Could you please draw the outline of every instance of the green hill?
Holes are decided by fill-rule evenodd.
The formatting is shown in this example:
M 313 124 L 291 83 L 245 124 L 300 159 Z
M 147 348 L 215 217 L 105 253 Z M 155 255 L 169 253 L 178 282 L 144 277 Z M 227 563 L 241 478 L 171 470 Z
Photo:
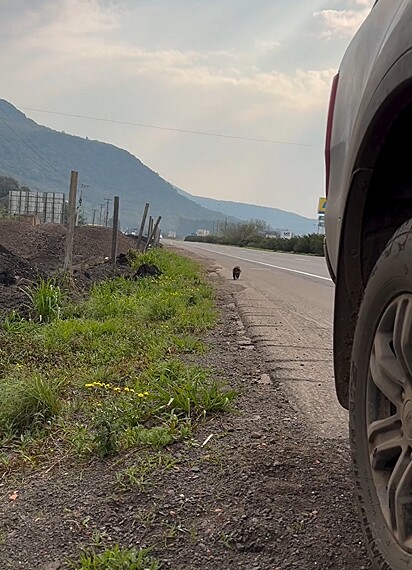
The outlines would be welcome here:
M 33 190 L 63 192 L 68 193 L 70 170 L 79 171 L 79 182 L 84 185 L 83 192 L 83 206 L 90 220 L 94 208 L 100 211 L 99 204 L 116 194 L 120 196 L 121 209 L 120 216 L 123 227 L 138 227 L 145 201 L 150 203 L 150 214 L 154 217 L 162 215 L 162 231 L 172 230 L 176 231 L 183 222 L 187 230 L 193 231 L 208 224 L 211 229 L 214 222 L 226 219 L 223 215 L 200 206 L 188 198 L 180 195 L 174 187 L 130 153 L 113 145 L 69 135 L 39 125 L 30 119 L 5 100 L 0 100 L 0 175 L 16 178 L 20 185 L 26 185 Z
M 112 198 L 115 194 L 120 196 L 122 228 L 138 228 L 145 202 L 150 202 L 150 214 L 154 217 L 162 215 L 162 232 L 175 231 L 182 237 L 201 228 L 211 230 L 226 220 L 230 222 L 255 218 L 263 219 L 274 229 L 289 229 L 296 233 L 304 233 L 313 231 L 314 220 L 279 210 L 232 202 L 228 202 L 196 197 L 175 187 L 145 165 L 136 157 L 124 150 L 109 144 L 70 135 L 40 125 L 30 119 L 8 102 L 0 99 L 0 176 L 16 178 L 20 186 L 26 186 L 33 190 L 61 192 L 68 194 L 70 170 L 78 170 L 83 198 L 82 204 L 88 221 L 92 221 L 93 209 L 98 220 L 100 209 L 99 204 L 104 203 L 105 198 Z

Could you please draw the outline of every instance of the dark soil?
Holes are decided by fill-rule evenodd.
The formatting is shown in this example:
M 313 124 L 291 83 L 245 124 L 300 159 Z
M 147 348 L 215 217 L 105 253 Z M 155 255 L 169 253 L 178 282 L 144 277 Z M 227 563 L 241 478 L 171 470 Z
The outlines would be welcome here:
M 31 226 L 23 222 L 18 222 L 11 220 L 2 220 L 0 224 L 0 244 L 14 254 L 28 261 L 34 266 L 44 270 L 56 270 L 61 269 L 64 257 L 64 243 L 66 232 L 65 226 L 58 224 L 42 224 L 35 226 Z M 74 239 L 73 262 L 75 266 L 90 265 L 110 257 L 112 232 L 111 228 L 96 226 L 80 226 L 75 229 Z M 118 240 L 118 253 L 126 253 L 131 248 L 136 247 L 136 239 L 119 233 Z
M 79 547 L 90 546 L 99 538 L 102 548 L 117 542 L 124 546 L 153 546 L 155 556 L 163 562 L 163 568 L 177 570 L 227 570 L 235 568 L 251 570 L 301 570 L 312 569 L 357 570 L 369 568 L 357 517 L 346 441 L 322 441 L 300 423 L 298 413 L 290 406 L 275 378 L 269 378 L 263 366 L 264 358 L 249 340 L 240 321 L 231 293 L 237 284 L 221 281 L 214 273 L 221 316 L 219 324 L 208 336 L 210 349 L 206 356 L 197 359 L 216 370 L 218 376 L 226 379 L 240 394 L 236 411 L 209 419 L 198 432 L 193 445 L 179 444 L 168 449 L 180 462 L 174 470 L 155 476 L 148 490 L 119 491 L 115 483 L 116 472 L 135 463 L 138 451 L 108 462 L 96 461 L 87 467 L 74 465 L 53 465 L 24 475 L 12 474 L 0 481 L 0 569 L 48 570 L 66 568 L 67 559 L 78 555 Z
M 22 286 L 35 282 L 40 277 L 47 277 L 56 274 L 62 270 L 64 258 L 64 244 L 66 229 L 63 225 L 53 224 L 43 224 L 36 226 L 31 226 L 26 223 L 12 220 L 0 220 L 0 275 L 4 273 L 15 279 L 15 283 L 8 285 L 0 282 L 0 312 L 15 309 L 24 313 L 24 305 L 27 298 L 21 290 Z M 114 273 L 108 260 L 111 253 L 112 228 L 93 226 L 80 226 L 75 229 L 73 254 L 74 282 L 79 290 L 87 289 L 93 282 L 101 280 L 117 274 L 128 274 L 128 266 L 120 265 Z M 118 254 L 124 254 L 136 247 L 136 239 L 119 233 L 118 240 Z

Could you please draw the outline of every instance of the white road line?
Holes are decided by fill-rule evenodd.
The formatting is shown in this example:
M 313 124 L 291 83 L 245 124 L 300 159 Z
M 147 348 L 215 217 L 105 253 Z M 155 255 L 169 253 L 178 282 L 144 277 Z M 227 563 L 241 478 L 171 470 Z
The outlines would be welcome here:
M 217 251 L 202 247 L 196 248 L 196 246 L 191 246 L 202 251 L 207 251 L 215 254 L 224 256 L 239 260 L 245 261 L 285 271 L 302 275 L 327 281 L 332 283 L 332 279 L 328 277 L 318 275 L 294 269 L 288 268 L 267 263 L 250 259 L 219 252 Z

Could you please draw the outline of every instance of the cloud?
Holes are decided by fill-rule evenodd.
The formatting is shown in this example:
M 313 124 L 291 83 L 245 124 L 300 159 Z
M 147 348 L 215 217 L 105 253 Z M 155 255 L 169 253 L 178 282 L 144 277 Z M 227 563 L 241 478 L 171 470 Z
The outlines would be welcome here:
M 320 38 L 329 39 L 333 37 L 351 37 L 354 35 L 370 12 L 373 0 L 352 0 L 352 8 L 343 10 L 333 9 L 327 9 L 314 13 L 314 17 L 320 22 L 321 27 Z
M 278 51 L 281 46 L 279 42 L 271 40 L 267 40 L 269 41 L 260 41 L 256 42 L 256 45 L 259 50 L 263 52 L 269 52 Z
M 234 92 L 234 96 L 240 96 L 241 92 L 256 99 L 264 97 L 272 107 L 288 109 L 298 109 L 302 111 L 322 107 L 330 88 L 330 82 L 335 70 L 328 70 L 320 71 L 299 69 L 292 73 L 283 73 L 278 71 L 245 73 L 236 75 L 228 73 L 217 73 L 210 69 L 199 67 L 186 70 L 168 69 L 168 76 L 172 77 L 174 81 L 189 85 L 212 89 L 220 88 Z
M 313 4 L 299 0 L 302 9 L 281 8 L 281 3 L 266 2 L 254 3 L 250 0 L 211 0 L 207 2 L 184 0 L 48 0 L 0 0 L 0 72 L 4 78 L 3 97 L 20 106 L 141 123 L 249 137 L 312 144 L 321 150 L 184 135 L 168 131 L 136 128 L 125 125 L 38 114 L 33 117 L 56 129 L 109 142 L 127 149 L 176 183 L 200 194 L 221 193 L 228 199 L 256 200 L 285 208 L 312 211 L 312 199 L 302 199 L 313 193 L 315 202 L 323 176 L 322 150 L 325 118 L 331 79 L 340 58 L 339 49 L 324 50 L 321 42 L 314 42 L 310 27 L 314 5 L 342 11 L 346 9 L 358 13 L 367 8 L 363 0 L 317 0 Z M 319 16 L 316 21 L 326 28 L 326 22 Z
M 215 50 L 148 49 L 119 36 L 115 33 L 121 25 L 121 16 L 114 9 L 103 6 L 96 0 L 63 0 L 58 3 L 44 3 L 43 10 L 37 12 L 34 27 L 31 11 L 20 14 L 20 23 L 24 29 L 32 21 L 31 33 L 26 35 L 25 43 L 17 40 L 11 48 L 15 56 L 20 53 L 23 61 L 18 74 L 27 82 L 47 85 L 47 92 L 54 96 L 77 85 L 83 88 L 105 86 L 109 78 L 113 84 L 130 89 L 133 81 L 135 86 L 143 85 L 142 80 L 161 86 L 165 93 L 171 90 L 180 90 L 187 89 L 207 97 L 221 91 L 222 97 L 231 99 L 245 97 L 260 100 L 259 108 L 264 100 L 270 107 L 306 110 L 323 106 L 328 94 L 333 70 L 309 70 L 299 69 L 289 72 L 266 69 L 262 71 L 250 54 L 219 49 Z M 272 41 L 259 41 L 257 45 L 256 55 L 258 60 L 259 52 L 279 49 L 279 43 Z M 0 57 L 3 67 L 7 65 L 8 54 L 4 52 Z M 59 77 L 59 82 L 52 81 L 52 77 Z

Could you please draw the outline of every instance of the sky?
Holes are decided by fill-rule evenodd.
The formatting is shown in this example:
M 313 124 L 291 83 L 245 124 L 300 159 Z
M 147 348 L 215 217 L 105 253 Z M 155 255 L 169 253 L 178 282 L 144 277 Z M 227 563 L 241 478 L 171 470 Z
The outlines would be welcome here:
M 0 98 L 6 99 L 35 121 L 56 130 L 113 144 L 129 151 L 171 183 L 195 195 L 275 207 L 312 217 L 316 216 L 318 197 L 324 195 L 323 147 L 330 85 L 348 43 L 370 10 L 373 0 L 0 0 Z M 210 136 L 179 131 L 193 131 L 226 136 Z

